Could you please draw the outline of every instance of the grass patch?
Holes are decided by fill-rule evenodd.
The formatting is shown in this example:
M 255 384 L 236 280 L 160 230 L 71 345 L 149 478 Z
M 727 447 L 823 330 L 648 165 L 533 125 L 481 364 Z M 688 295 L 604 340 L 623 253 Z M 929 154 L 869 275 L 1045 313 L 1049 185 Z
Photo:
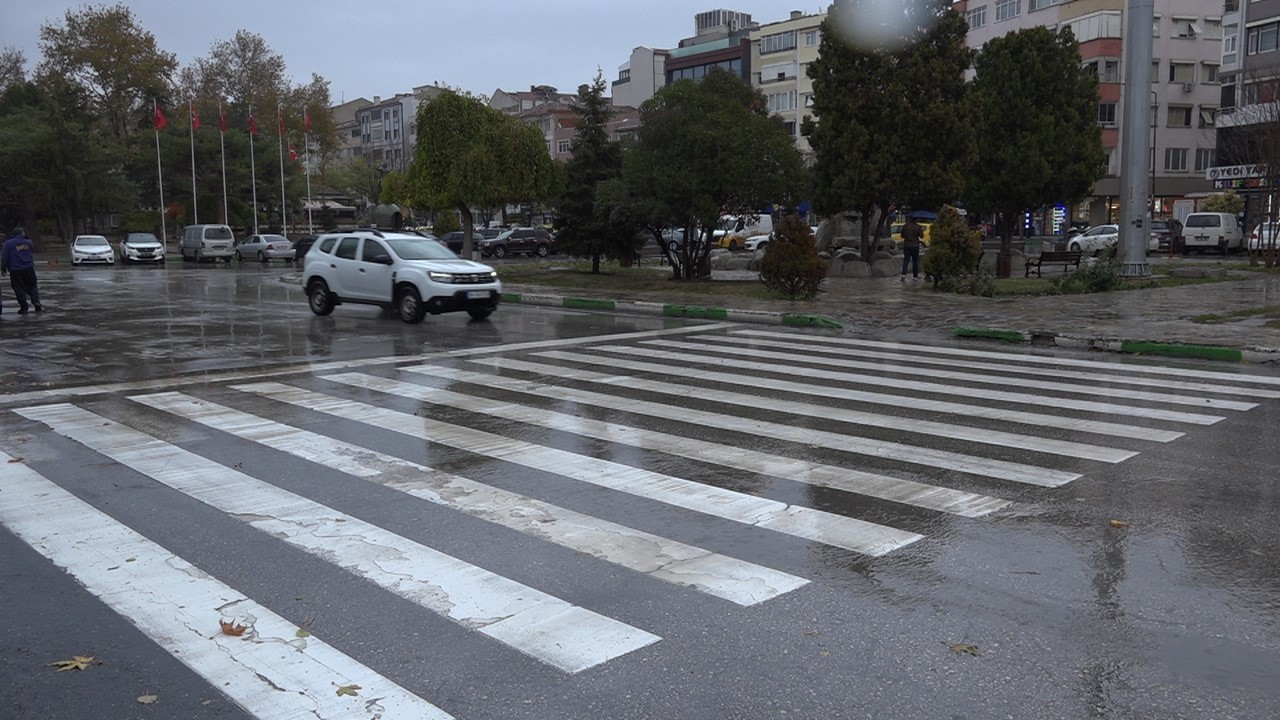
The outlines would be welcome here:
M 1217 324 L 1257 317 L 1268 317 L 1280 319 L 1280 307 L 1264 306 L 1260 307 L 1242 309 L 1223 314 L 1208 314 L 1198 315 L 1191 318 L 1192 322 L 1203 324 Z
M 707 296 L 709 305 L 716 305 L 715 298 L 753 298 L 765 300 L 786 300 L 785 296 L 771 290 L 758 280 L 674 280 L 670 267 L 657 265 L 625 268 L 615 263 L 601 263 L 601 273 L 591 273 L 591 262 L 562 260 L 504 265 L 498 268 L 499 276 L 504 283 L 527 284 L 550 288 L 569 289 L 580 292 L 595 292 L 640 295 L 648 293 L 661 297 L 677 291 L 683 294 Z
M 1083 292 L 1074 292 L 1060 293 L 1051 282 L 1053 276 L 1043 278 L 1009 278 L 996 280 L 995 297 L 1014 296 L 1031 296 L 1061 294 L 1083 294 Z M 1165 276 L 1139 280 L 1124 280 L 1116 290 L 1120 291 L 1129 290 L 1175 287 L 1239 280 L 1239 277 L 1224 276 L 1216 277 L 1171 277 Z
M 966 328 L 962 327 L 953 329 L 952 334 L 957 337 L 996 339 L 1008 342 L 1024 342 L 1025 338 L 1021 332 L 979 328 Z
M 1124 341 L 1121 347 L 1121 352 L 1172 357 L 1233 361 L 1238 362 L 1242 360 L 1243 354 L 1239 349 L 1211 346 L 1129 341 Z

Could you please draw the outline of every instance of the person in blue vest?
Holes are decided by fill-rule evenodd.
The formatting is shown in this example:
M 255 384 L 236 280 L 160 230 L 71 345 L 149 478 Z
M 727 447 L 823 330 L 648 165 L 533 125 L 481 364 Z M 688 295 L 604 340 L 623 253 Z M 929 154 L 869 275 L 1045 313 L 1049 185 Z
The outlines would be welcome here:
M 30 304 L 37 313 L 43 310 L 39 297 L 37 279 L 34 268 L 34 244 L 25 234 L 23 227 L 16 227 L 9 239 L 4 242 L 0 254 L 0 274 L 8 275 L 19 306 L 18 314 L 28 314 Z

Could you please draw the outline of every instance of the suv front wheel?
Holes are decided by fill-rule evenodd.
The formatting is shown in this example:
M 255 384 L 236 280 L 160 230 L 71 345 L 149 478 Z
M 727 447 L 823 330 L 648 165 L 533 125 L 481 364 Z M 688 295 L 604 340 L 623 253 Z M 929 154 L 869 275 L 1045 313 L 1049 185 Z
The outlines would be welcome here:
M 316 280 L 308 287 L 308 296 L 309 306 L 313 313 L 318 316 L 326 316 L 331 314 L 334 310 L 335 304 L 326 283 L 321 280 Z
M 417 289 L 411 286 L 405 286 L 399 291 L 396 302 L 397 310 L 401 320 L 406 323 L 416 324 L 422 321 L 426 313 L 426 308 Z

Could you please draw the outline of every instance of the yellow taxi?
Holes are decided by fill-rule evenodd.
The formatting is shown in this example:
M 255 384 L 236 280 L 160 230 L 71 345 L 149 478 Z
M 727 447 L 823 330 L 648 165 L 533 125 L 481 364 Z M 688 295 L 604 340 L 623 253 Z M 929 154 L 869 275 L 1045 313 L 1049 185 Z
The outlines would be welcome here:
M 892 239 L 899 244 L 903 243 L 902 230 L 905 225 L 905 221 L 901 222 L 896 222 L 892 224 L 890 230 Z M 922 245 L 927 247 L 931 239 L 931 227 L 932 223 L 927 221 L 917 221 L 924 231 Z

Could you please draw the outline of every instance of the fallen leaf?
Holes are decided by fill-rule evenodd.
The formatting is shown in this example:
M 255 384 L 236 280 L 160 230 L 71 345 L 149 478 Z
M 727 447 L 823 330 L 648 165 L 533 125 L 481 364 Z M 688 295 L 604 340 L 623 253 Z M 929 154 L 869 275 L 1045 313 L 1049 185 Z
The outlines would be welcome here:
M 14 457 L 8 461 L 10 464 L 23 462 L 24 458 L 22 457 Z
M 1109 524 L 1111 527 L 1121 529 L 1129 527 L 1129 523 L 1125 521 L 1114 519 L 1109 520 Z
M 980 655 L 978 648 L 974 645 L 966 643 L 957 643 L 949 645 L 949 647 L 955 654 L 967 654 L 976 657 Z
M 158 696 L 151 694 L 145 694 L 137 698 L 138 703 L 147 705 L 154 704 L 158 700 Z
M 71 670 L 83 670 L 93 663 L 95 658 L 92 656 L 75 656 L 68 660 L 61 660 L 49 664 L 50 667 L 56 667 L 59 672 Z
M 336 693 L 339 696 L 358 696 L 358 690 L 362 688 L 358 684 L 342 685 L 338 687 Z
M 300 628 L 295 632 L 295 636 L 299 638 L 303 638 L 310 637 L 311 633 L 304 629 Z
M 246 625 L 242 625 L 235 621 L 220 620 L 221 630 L 223 634 L 233 636 L 240 636 L 244 634 L 249 627 Z

